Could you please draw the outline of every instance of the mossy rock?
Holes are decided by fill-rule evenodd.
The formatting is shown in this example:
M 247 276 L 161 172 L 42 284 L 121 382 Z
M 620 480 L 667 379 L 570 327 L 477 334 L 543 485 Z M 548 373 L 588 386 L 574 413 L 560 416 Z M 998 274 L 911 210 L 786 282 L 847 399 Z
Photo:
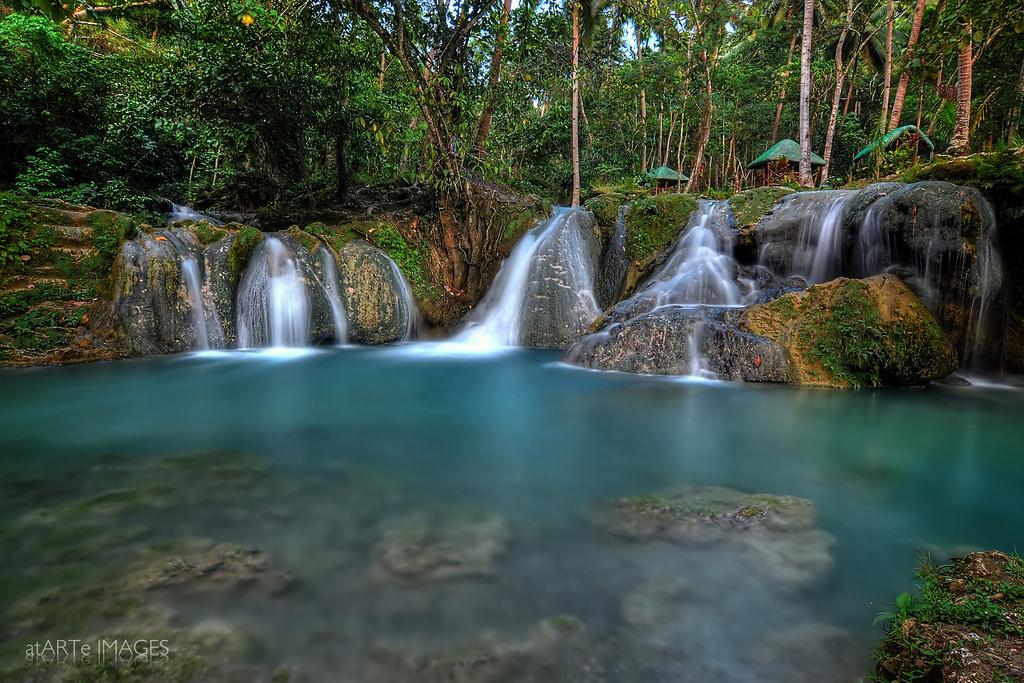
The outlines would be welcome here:
M 795 191 L 793 188 L 778 186 L 765 186 L 750 189 L 740 192 L 729 199 L 729 203 L 739 234 L 738 242 L 742 244 L 748 241 L 753 244 L 753 229 L 760 220 L 779 200 Z
M 948 375 L 957 367 L 958 359 L 953 345 L 934 317 L 901 280 L 893 275 L 881 275 L 862 280 L 841 278 L 825 284 L 813 286 L 802 292 L 788 294 L 772 302 L 750 307 L 745 313 L 745 328 L 783 345 L 793 369 L 795 383 L 834 387 L 850 387 L 890 385 L 921 385 Z
M 994 551 L 972 553 L 945 566 L 934 566 L 929 562 L 924 563 L 918 574 L 919 593 L 904 593 L 897 597 L 895 607 L 883 615 L 888 622 L 887 633 L 875 654 L 875 667 L 872 680 L 890 682 L 917 680 L 956 682 L 991 681 L 1003 682 L 1024 680 L 1024 560 L 1017 556 Z
M 284 232 L 294 239 L 306 249 L 310 254 L 314 254 L 321 244 L 319 239 L 312 234 L 296 225 L 292 225 Z
M 620 206 L 630 200 L 622 193 L 607 193 L 598 195 L 586 201 L 584 206 L 595 215 L 595 225 L 602 233 L 610 231 L 616 222 Z
M 206 245 L 221 240 L 228 234 L 226 230 L 220 227 L 214 225 L 206 221 L 198 221 L 188 226 L 191 231 L 196 237 L 201 244 Z
M 236 232 L 233 238 L 227 254 L 227 264 L 231 283 L 237 283 L 246 268 L 251 257 L 257 246 L 264 238 L 263 233 L 257 229 L 247 225 Z
M 633 202 L 626 213 L 626 228 L 627 234 L 626 253 L 631 262 L 638 265 L 649 261 L 660 252 L 669 246 L 675 238 L 687 225 L 690 215 L 697 207 L 697 199 L 692 195 L 672 193 L 643 198 Z
M 388 255 L 397 266 L 408 281 L 415 295 L 419 298 L 429 297 L 432 286 L 427 276 L 425 260 L 426 256 L 426 246 L 421 242 L 414 242 L 406 238 L 393 223 L 381 221 L 368 234 L 369 241 Z

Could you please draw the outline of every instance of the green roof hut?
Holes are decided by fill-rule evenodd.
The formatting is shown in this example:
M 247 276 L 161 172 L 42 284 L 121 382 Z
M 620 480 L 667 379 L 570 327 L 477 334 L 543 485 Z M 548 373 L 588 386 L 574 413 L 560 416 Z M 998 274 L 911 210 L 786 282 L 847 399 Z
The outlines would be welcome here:
M 897 146 L 906 147 L 914 146 L 915 154 L 920 152 L 922 146 L 926 147 L 930 153 L 934 151 L 934 145 L 928 136 L 915 125 L 907 125 L 896 128 L 870 143 L 854 156 L 854 163 L 873 154 L 877 149 L 887 150 Z
M 661 166 L 648 172 L 645 177 L 648 182 L 658 190 L 667 189 L 672 186 L 678 186 L 679 183 L 688 181 L 690 179 L 685 174 L 681 174 L 667 166 Z
M 791 139 L 783 139 L 773 145 L 748 165 L 748 169 L 755 170 L 757 174 L 758 184 L 767 185 L 776 185 L 790 180 L 799 172 L 800 150 L 799 144 Z M 811 157 L 811 168 L 824 166 L 826 162 L 823 158 L 812 152 Z

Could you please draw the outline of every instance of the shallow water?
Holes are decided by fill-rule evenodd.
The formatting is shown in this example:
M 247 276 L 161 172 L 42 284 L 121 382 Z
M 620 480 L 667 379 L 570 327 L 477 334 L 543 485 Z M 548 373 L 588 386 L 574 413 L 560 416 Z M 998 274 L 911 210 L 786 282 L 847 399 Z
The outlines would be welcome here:
M 196 625 L 232 633 L 237 649 L 219 648 L 219 656 L 246 668 L 237 680 L 264 680 L 285 667 L 295 680 L 440 680 L 436 669 L 410 674 L 409 656 L 484 641 L 502 657 L 555 658 L 547 680 L 518 660 L 499 676 L 464 680 L 847 681 L 866 671 L 879 628 L 871 623 L 897 593 L 910 587 L 919 552 L 954 553 L 968 547 L 1020 550 L 1023 515 L 1018 486 L 1024 478 L 1024 391 L 934 386 L 925 390 L 838 392 L 605 374 L 564 367 L 555 353 L 523 350 L 494 355 L 446 354 L 444 346 L 409 345 L 380 349 L 348 348 L 289 354 L 225 352 L 72 367 L 0 371 L 0 610 L 2 666 L 17 664 L 27 642 L 48 638 L 76 638 L 118 630 L 146 639 L 154 629 L 171 633 L 171 651 Z M 587 511 L 601 500 L 694 484 L 804 497 L 813 501 L 834 564 L 811 580 L 788 581 L 772 563 L 801 549 L 779 544 L 762 552 L 731 542 L 697 544 L 627 541 L 591 524 Z M 86 588 L 114 584 L 147 561 L 213 543 L 231 543 L 264 550 L 273 568 L 291 572 L 296 583 L 285 593 L 251 590 L 195 596 L 173 591 L 148 591 L 144 602 L 160 606 L 159 626 L 140 620 L 132 609 L 102 610 Z M 480 575 L 433 581 L 396 578 L 380 567 L 379 543 L 397 522 L 482 518 L 503 517 L 508 541 Z M 585 642 L 574 649 L 537 635 L 541 619 L 570 614 L 585 626 Z M 73 619 L 38 598 L 60 589 Z

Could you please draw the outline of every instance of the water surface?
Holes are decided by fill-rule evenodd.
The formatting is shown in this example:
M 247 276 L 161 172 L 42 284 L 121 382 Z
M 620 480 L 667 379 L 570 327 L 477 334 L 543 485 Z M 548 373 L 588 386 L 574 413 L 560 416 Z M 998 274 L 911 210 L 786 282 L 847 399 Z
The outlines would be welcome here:
M 542 680 L 535 667 L 555 680 L 620 681 L 847 681 L 865 671 L 878 630 L 871 620 L 910 584 L 920 551 L 946 555 L 972 547 L 1012 550 L 1021 543 L 1024 391 L 934 386 L 924 390 L 847 392 L 673 380 L 583 371 L 560 365 L 557 353 L 524 350 L 492 355 L 445 355 L 436 347 L 410 345 L 375 349 L 348 348 L 283 354 L 230 352 L 56 368 L 0 371 L 0 597 L 3 665 L 16 665 L 27 641 L 108 633 L 170 633 L 172 652 L 196 633 L 215 632 L 233 646 L 213 648 L 227 679 L 264 680 L 285 669 L 297 680 L 443 680 L 440 666 L 422 668 L 453 648 L 465 660 L 467 643 L 494 652 L 500 675 L 465 680 Z M 814 502 L 833 564 L 809 582 L 783 583 L 769 565 L 793 548 L 768 548 L 762 555 L 730 542 L 698 545 L 623 540 L 592 524 L 587 512 L 603 500 L 695 484 L 804 497 Z M 398 578 L 380 567 L 381 543 L 391 529 L 413 521 L 442 528 L 452 520 L 503 519 L 505 536 L 485 571 L 445 580 Z M 153 591 L 111 610 L 104 601 L 148 563 L 198 551 L 218 542 L 260 549 L 274 571 L 289 572 L 295 581 L 283 592 L 257 582 L 243 591 Z M 553 637 L 551 616 L 563 623 L 582 624 L 583 636 Z

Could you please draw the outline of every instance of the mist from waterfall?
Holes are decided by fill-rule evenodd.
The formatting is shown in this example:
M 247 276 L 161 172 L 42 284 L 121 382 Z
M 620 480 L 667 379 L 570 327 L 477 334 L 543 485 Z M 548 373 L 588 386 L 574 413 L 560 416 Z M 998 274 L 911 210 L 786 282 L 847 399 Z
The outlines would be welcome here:
M 816 284 L 828 281 L 842 274 L 843 269 L 842 246 L 842 234 L 843 218 L 846 201 L 856 193 L 852 191 L 830 191 L 834 195 L 825 211 L 808 214 L 801 223 L 798 245 L 793 255 L 793 273 L 805 278 L 809 284 Z
M 299 347 L 309 345 L 310 301 L 298 261 L 282 240 L 268 235 L 255 250 L 239 286 L 236 301 L 238 340 L 239 348 L 276 347 Z
M 563 279 L 562 285 L 574 293 L 579 307 L 597 317 L 599 310 L 593 290 L 593 274 L 581 233 L 579 218 L 583 210 L 558 207 L 551 218 L 535 226 L 518 241 L 509 256 L 502 265 L 491 287 L 476 308 L 464 329 L 453 337 L 453 342 L 485 348 L 518 346 L 522 344 L 524 311 L 528 297 L 536 293 L 530 279 L 542 265 L 547 265 Z M 540 253 L 551 251 L 547 258 L 555 260 L 541 265 Z
M 324 279 L 323 288 L 330 307 L 334 329 L 334 344 L 343 346 L 347 341 L 347 320 L 345 311 L 341 300 L 337 267 L 333 253 L 325 247 L 320 247 L 319 252 L 324 271 Z

